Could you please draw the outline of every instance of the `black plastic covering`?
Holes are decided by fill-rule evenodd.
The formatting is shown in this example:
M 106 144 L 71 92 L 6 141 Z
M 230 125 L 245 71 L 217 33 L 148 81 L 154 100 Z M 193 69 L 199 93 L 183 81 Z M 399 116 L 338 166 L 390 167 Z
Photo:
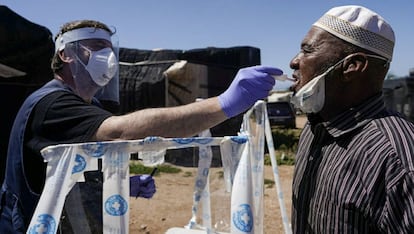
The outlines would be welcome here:
M 138 109 L 142 109 L 150 107 L 160 107 L 165 106 L 166 95 L 170 95 L 177 100 L 179 104 L 188 104 L 180 100 L 180 97 L 166 92 L 166 78 L 163 74 L 171 65 L 180 60 L 185 60 L 189 63 L 196 64 L 201 64 L 207 66 L 208 79 L 206 88 L 208 93 L 206 98 L 215 96 L 225 91 L 232 81 L 240 68 L 260 64 L 260 51 L 257 47 L 241 46 L 239 47 L 221 48 L 211 47 L 184 51 L 180 50 L 156 50 L 158 51 L 120 48 L 120 61 L 125 62 L 130 65 L 120 65 L 120 114 L 127 113 Z M 187 149 L 171 150 L 167 151 L 166 161 L 177 165 L 188 166 L 197 166 L 198 160 L 198 149 L 189 148 Z M 242 122 L 242 113 L 216 126 L 211 129 L 212 136 L 228 136 L 237 135 Z M 221 161 L 218 147 L 214 147 L 212 152 L 214 153 L 212 166 L 221 166 Z M 192 92 L 192 90 L 185 90 L 182 92 Z M 172 84 L 179 87 L 180 84 Z
M 5 78 L 0 76 L 0 92 L 2 111 L 1 110 L 0 133 L 0 181 L 3 181 L 3 174 L 5 170 L 5 161 L 10 130 L 13 122 L 18 110 L 25 99 L 28 95 L 48 81 L 53 77 L 50 67 L 50 61 L 54 51 L 54 45 L 51 32 L 47 28 L 29 21 L 17 14 L 6 6 L 0 5 L 0 63 L 18 70 L 25 72 L 26 76 L 13 77 Z

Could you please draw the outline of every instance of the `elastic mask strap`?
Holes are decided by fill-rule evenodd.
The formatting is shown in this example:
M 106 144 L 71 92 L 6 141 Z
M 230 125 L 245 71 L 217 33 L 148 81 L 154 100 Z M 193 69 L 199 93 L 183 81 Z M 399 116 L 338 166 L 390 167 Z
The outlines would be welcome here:
M 349 57 L 349 56 L 346 57 L 340 60 L 336 63 L 330 67 L 323 73 L 320 75 L 318 76 L 325 76 L 331 72 L 335 67 L 342 63 L 345 59 Z
M 350 57 L 356 53 L 352 54 L 351 54 L 340 60 L 336 63 L 323 73 L 325 75 L 332 71 L 332 70 L 346 59 Z M 384 67 L 387 67 L 389 65 L 390 61 L 387 59 L 383 57 L 375 55 L 369 54 L 365 54 L 366 57 L 376 58 L 382 60 L 386 62 L 386 64 L 384 64 Z
M 367 58 L 368 57 L 376 58 L 382 60 L 386 62 L 384 65 L 384 67 L 389 67 L 390 63 L 390 60 L 380 56 L 370 54 L 366 54 Z
M 89 52 L 88 60 L 88 64 L 92 55 L 92 51 L 90 49 L 78 42 L 77 41 L 78 45 L 79 46 L 83 49 Z M 87 66 L 79 57 L 79 56 L 76 52 L 75 54 L 79 62 L 85 67 Z
M 390 64 L 390 60 L 385 58 L 381 56 L 370 54 L 362 53 L 367 57 L 369 57 L 379 59 L 384 61 L 387 63 L 383 66 L 385 67 L 389 65 Z M 344 59 L 340 60 L 336 65 L 335 63 L 335 67 L 339 62 L 342 62 L 347 58 L 355 54 L 356 54 L 358 53 L 355 53 L 351 54 L 347 56 Z

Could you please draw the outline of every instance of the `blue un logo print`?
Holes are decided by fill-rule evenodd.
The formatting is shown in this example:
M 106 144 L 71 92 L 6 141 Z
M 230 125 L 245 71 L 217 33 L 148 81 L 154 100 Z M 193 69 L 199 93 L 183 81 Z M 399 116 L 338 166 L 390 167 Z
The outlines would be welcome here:
M 233 136 L 229 138 L 232 140 L 230 141 L 236 142 L 234 143 L 242 144 L 246 143 L 248 139 L 247 136 Z
M 85 153 L 87 155 L 97 158 L 101 157 L 105 154 L 107 149 L 107 145 L 101 142 L 97 142 L 94 144 L 88 144 L 82 145 L 82 149 Z
M 72 170 L 72 174 L 73 174 L 83 171 L 86 167 L 86 161 L 84 157 L 78 154 L 76 154 L 75 160 L 76 164 L 74 166 Z
M 37 219 L 37 224 L 36 224 L 30 228 L 31 229 L 27 232 L 30 234 L 55 234 L 56 230 L 56 222 L 54 218 L 51 215 L 47 214 L 41 214 L 43 215 L 39 215 Z
M 176 138 L 172 139 L 173 141 L 179 144 L 186 145 L 184 144 L 189 144 L 193 142 L 194 142 L 194 138 Z
M 253 218 L 251 209 L 249 204 L 240 204 L 238 208 L 233 214 L 233 222 L 236 228 L 243 232 L 251 232 L 253 227 Z
M 109 197 L 105 203 L 105 211 L 109 214 L 113 216 L 120 216 L 124 215 L 127 211 L 128 209 L 128 205 L 126 200 L 121 196 L 117 194 L 118 195 L 113 195 Z

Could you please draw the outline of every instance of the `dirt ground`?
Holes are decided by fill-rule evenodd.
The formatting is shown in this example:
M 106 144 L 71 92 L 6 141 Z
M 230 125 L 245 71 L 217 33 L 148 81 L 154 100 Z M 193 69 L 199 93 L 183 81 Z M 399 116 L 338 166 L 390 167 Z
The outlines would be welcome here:
M 137 233 L 158 234 L 165 233 L 169 228 L 176 227 L 183 227 L 188 224 L 191 217 L 192 199 L 195 178 L 197 173 L 197 168 L 180 167 L 182 172 L 175 174 L 162 174 L 155 177 L 157 191 L 152 199 L 139 198 L 130 200 L 130 233 Z M 282 219 L 275 186 L 265 186 L 264 199 L 264 233 L 284 233 Z M 229 196 L 223 196 L 224 192 L 224 185 L 222 175 L 221 177 L 222 168 L 212 168 L 210 172 L 210 186 L 212 211 L 213 215 L 220 216 L 226 216 L 223 207 L 230 208 L 230 200 Z M 290 219 L 291 195 L 291 183 L 293 172 L 293 166 L 279 166 L 279 174 L 284 198 L 285 208 Z M 275 180 L 270 166 L 265 166 L 265 180 Z M 223 220 L 228 222 L 228 218 L 213 218 L 213 225 Z
M 191 217 L 192 199 L 195 178 L 197 173 L 197 168 L 191 167 L 180 167 L 182 172 L 175 174 L 169 174 L 163 173 L 155 178 L 157 191 L 152 199 L 147 199 L 139 198 L 130 200 L 130 233 L 163 234 L 171 227 L 183 227 L 188 224 Z M 224 196 L 224 183 L 221 174 L 223 168 L 212 168 L 210 172 L 210 187 L 212 212 L 215 217 L 213 217 L 213 225 L 222 221 L 229 222 L 229 217 L 223 218 L 226 214 L 223 210 L 229 211 L 230 207 L 230 196 Z M 279 203 L 277 197 L 276 186 L 265 186 L 264 197 L 264 233 L 278 234 L 284 232 Z M 293 173 L 293 166 L 279 166 L 279 173 L 285 207 L 289 218 L 291 213 L 291 185 Z M 264 179 L 274 181 L 274 176 L 270 166 L 265 166 Z M 306 120 L 304 116 L 297 116 L 297 127 L 302 128 Z

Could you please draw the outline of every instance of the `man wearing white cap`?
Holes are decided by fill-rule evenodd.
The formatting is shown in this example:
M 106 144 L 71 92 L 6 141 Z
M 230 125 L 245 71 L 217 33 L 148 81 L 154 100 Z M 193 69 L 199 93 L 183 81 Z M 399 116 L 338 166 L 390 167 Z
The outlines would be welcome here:
M 75 143 L 91 141 L 105 141 L 123 139 L 140 139 L 148 136 L 179 137 L 192 136 L 248 109 L 258 100 L 267 97 L 275 82 L 273 75 L 281 75 L 282 71 L 276 68 L 261 66 L 257 66 L 241 69 L 228 89 L 220 95 L 187 105 L 176 107 L 141 110 L 126 115 L 116 116 L 101 108 L 94 98 L 98 91 L 108 88 L 108 84 L 116 79 L 118 64 L 116 46 L 112 39 L 112 31 L 105 25 L 96 21 L 85 20 L 70 22 L 63 26 L 56 39 L 56 52 L 52 62 L 55 78 L 28 98 L 18 113 L 11 133 L 8 151 L 6 175 L 0 193 L 0 233 L 25 233 L 44 186 L 45 180 L 46 166 L 40 153 L 41 149 L 47 146 L 65 143 Z M 147 196 L 152 196 L 154 186 L 148 186 Z M 108 90 L 114 93 L 118 90 Z M 95 230 L 91 233 L 100 233 Z
M 292 103 L 308 115 L 308 121 L 301 134 L 296 160 L 293 187 L 292 225 L 294 233 L 414 233 L 414 125 L 396 113 L 391 113 L 385 109 L 382 93 L 382 85 L 392 59 L 395 40 L 394 33 L 390 25 L 378 14 L 362 6 L 342 6 L 331 9 L 315 22 L 301 43 L 301 50 L 291 61 L 290 66 L 294 71 L 293 76 L 297 81 L 293 88 L 295 92 Z

